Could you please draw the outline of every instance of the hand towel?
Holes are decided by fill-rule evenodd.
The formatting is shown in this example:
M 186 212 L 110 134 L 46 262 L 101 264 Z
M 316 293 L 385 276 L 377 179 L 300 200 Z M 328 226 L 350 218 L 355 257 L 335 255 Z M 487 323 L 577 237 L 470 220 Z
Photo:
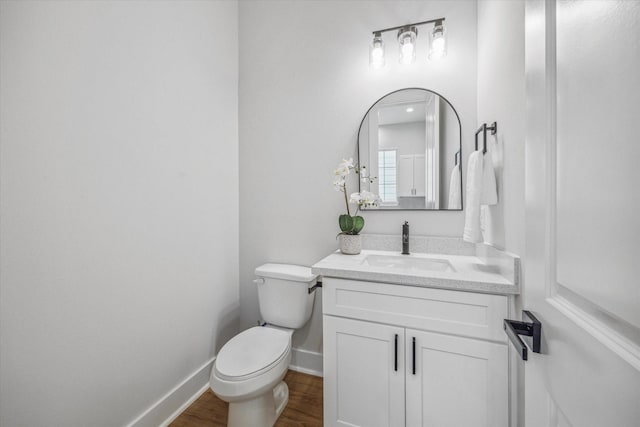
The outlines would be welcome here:
M 447 207 L 449 209 L 461 209 L 461 180 L 460 165 L 456 164 L 453 169 L 451 175 L 450 180 L 449 195 L 449 199 Z
M 482 195 L 480 203 L 482 205 L 493 205 L 497 204 L 497 189 L 495 173 L 493 165 L 491 153 L 487 152 L 483 156 Z
M 479 243 L 483 241 L 480 225 L 480 210 L 482 194 L 483 166 L 483 154 L 479 151 L 475 151 L 469 156 L 467 172 L 466 195 L 465 223 L 463 234 L 463 239 L 468 242 L 475 243 Z

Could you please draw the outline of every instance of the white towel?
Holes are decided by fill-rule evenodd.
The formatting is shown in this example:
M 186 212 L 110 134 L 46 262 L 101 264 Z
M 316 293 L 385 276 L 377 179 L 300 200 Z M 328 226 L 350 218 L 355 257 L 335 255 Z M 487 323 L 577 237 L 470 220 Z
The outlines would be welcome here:
M 497 204 L 497 188 L 494 168 L 493 165 L 491 153 L 488 152 L 483 155 L 483 167 L 482 190 L 482 195 L 480 203 L 482 205 L 493 205 Z
M 460 167 L 457 163 L 453 169 L 451 174 L 449 192 L 449 199 L 447 207 L 449 209 L 461 209 L 461 178 Z
M 468 242 L 475 243 L 479 243 L 483 241 L 480 225 L 480 208 L 482 195 L 483 165 L 483 155 L 480 151 L 475 151 L 469 156 L 467 172 L 466 195 L 465 223 L 463 234 L 463 239 Z

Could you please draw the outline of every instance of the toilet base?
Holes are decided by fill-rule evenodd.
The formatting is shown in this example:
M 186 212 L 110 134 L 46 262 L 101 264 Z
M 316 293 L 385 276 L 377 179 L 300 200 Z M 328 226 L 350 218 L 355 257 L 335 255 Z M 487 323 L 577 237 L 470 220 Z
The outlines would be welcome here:
M 256 427 L 272 427 L 288 403 L 289 392 L 287 384 L 283 381 L 276 385 L 271 393 L 265 393 L 249 400 L 233 402 L 229 403 L 228 422 L 228 427 L 245 427 L 249 426 Z

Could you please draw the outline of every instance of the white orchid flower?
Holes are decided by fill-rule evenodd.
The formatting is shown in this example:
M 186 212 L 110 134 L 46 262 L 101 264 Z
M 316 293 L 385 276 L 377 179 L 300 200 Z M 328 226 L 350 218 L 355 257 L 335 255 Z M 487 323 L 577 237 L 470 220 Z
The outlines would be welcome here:
M 349 169 L 342 164 L 340 164 L 336 170 L 334 172 L 335 175 L 343 178 L 350 173 Z
M 339 177 L 334 180 L 333 183 L 334 186 L 336 191 L 344 191 L 345 181 L 344 177 Z
M 351 170 L 355 168 L 352 158 L 348 159 L 349 160 L 343 159 L 342 161 L 338 166 L 338 167 L 334 172 L 334 174 L 340 176 L 344 177 L 349 174 Z
M 368 191 L 363 191 L 359 193 L 352 193 L 349 201 L 352 203 L 358 204 L 359 207 L 365 207 L 378 206 L 380 199 L 377 195 Z
M 365 191 L 361 192 L 361 206 L 369 207 L 370 206 L 377 206 L 380 200 L 380 198 L 375 194 L 368 191 Z
M 342 164 L 347 168 L 352 169 L 356 166 L 354 166 L 353 158 L 349 158 L 348 160 L 344 159 L 343 158 Z

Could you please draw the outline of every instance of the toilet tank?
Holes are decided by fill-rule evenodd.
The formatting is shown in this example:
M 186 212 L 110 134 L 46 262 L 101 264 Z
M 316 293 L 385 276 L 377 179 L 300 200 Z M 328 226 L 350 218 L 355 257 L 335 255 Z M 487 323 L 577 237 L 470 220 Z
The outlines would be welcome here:
M 309 293 L 308 289 L 316 283 L 317 275 L 313 274 L 309 267 L 285 264 L 268 263 L 256 268 L 255 273 L 258 292 L 260 311 L 263 320 L 270 324 L 287 328 L 298 329 L 308 321 L 311 315 L 314 300 L 315 292 Z

